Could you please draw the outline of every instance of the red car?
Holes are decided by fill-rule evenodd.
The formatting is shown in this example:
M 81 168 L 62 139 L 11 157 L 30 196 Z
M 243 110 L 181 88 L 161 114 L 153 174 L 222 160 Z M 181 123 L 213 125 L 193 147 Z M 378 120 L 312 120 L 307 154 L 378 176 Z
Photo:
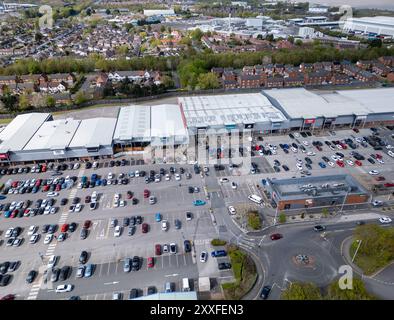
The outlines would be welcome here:
M 357 166 L 362 166 L 362 162 L 358 160 L 356 160 L 355 163 Z
M 376 154 L 376 158 L 378 159 L 382 159 L 382 155 L 378 154 Z
M 24 217 L 28 217 L 30 214 L 30 209 L 28 208 L 24 210 Z
M 274 233 L 276 234 L 273 234 L 270 236 L 271 240 L 278 240 L 284 237 L 283 236 L 283 235 L 278 233 Z
M 15 295 L 11 294 L 9 294 L 4 296 L 0 299 L 1 300 L 13 300 L 15 299 Z
M 154 258 L 152 257 L 148 257 L 147 260 L 147 264 L 148 268 L 153 268 L 154 266 Z
M 147 189 L 145 189 L 144 192 L 144 198 L 148 198 L 150 195 L 150 191 Z
M 39 187 L 41 184 L 42 180 L 40 179 L 39 179 L 35 182 L 35 186 Z
M 394 187 L 394 183 L 385 183 L 384 186 L 387 187 Z
M 69 225 L 67 224 L 63 224 L 61 228 L 61 233 L 67 232 L 68 231 Z
M 15 182 L 12 182 L 11 186 L 12 188 L 16 188 L 18 185 L 18 181 L 13 181 Z
M 147 223 L 143 223 L 142 226 L 142 233 L 147 233 L 148 231 L 148 224 Z
M 162 251 L 161 253 L 161 245 L 160 244 L 156 244 L 155 247 L 155 254 L 157 255 L 161 255 Z
M 45 166 L 44 164 L 41 169 L 42 172 L 46 172 L 47 168 L 46 164 Z
M 339 160 L 336 161 L 336 162 L 338 166 L 343 167 L 344 167 L 344 162 Z
M 383 176 L 379 176 L 374 179 L 377 181 L 385 181 L 385 178 Z
M 91 221 L 90 220 L 86 220 L 83 225 L 84 230 L 85 229 L 88 229 L 90 227 L 91 223 Z
M 260 149 L 260 148 L 257 144 L 255 147 L 255 151 L 259 151 Z
M 357 133 L 359 133 L 359 129 L 355 128 L 353 128 L 353 131 Z
M 19 211 L 20 210 L 16 209 L 14 210 L 13 210 L 10 217 L 13 218 L 17 217 L 18 213 L 19 215 Z
M 320 146 L 316 145 L 316 148 L 320 151 L 322 151 L 322 148 Z
M 61 189 L 61 185 L 59 184 L 57 184 L 55 190 L 56 191 L 60 191 Z
M 49 190 L 50 186 L 49 185 L 45 185 L 42 190 L 43 192 L 47 192 Z

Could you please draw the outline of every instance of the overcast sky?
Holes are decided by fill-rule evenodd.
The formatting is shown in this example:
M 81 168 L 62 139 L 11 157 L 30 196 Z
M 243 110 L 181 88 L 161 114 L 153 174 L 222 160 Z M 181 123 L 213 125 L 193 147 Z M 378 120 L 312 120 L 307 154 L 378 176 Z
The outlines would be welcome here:
M 394 10 L 394 0 L 310 0 L 311 3 L 315 3 L 331 5 L 345 5 L 343 4 L 351 5 L 355 7 L 359 7 L 378 8 L 390 9 Z

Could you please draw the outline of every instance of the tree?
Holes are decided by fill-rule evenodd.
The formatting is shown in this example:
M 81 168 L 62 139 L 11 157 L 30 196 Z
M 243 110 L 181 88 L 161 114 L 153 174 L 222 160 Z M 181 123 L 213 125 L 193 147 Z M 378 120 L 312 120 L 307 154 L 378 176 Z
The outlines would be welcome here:
M 55 107 L 56 103 L 56 101 L 54 97 L 50 95 L 46 97 L 46 106 L 51 108 Z
M 312 283 L 308 283 L 294 282 L 286 290 L 282 292 L 281 298 L 284 300 L 321 300 L 322 296 L 319 289 L 316 285 Z
M 381 48 L 382 46 L 382 40 L 380 39 L 374 39 L 369 42 L 369 47 L 372 48 Z
M 295 39 L 295 45 L 297 46 L 301 46 L 303 43 L 301 39 L 297 39 L 296 41 Z
M 18 103 L 18 100 L 16 95 L 9 93 L 7 93 L 0 97 L 0 99 L 4 105 L 4 106 L 8 111 L 12 112 L 16 111 Z
M 287 218 L 285 213 L 281 212 L 283 213 L 280 213 L 279 217 L 279 221 L 280 223 L 284 223 L 286 222 L 286 218 Z
M 326 299 L 335 300 L 372 300 L 376 299 L 374 296 L 368 293 L 362 280 L 358 278 L 353 278 L 352 283 L 353 289 L 341 289 L 337 280 L 335 280 L 329 285 L 327 294 Z
M 164 33 L 166 29 L 167 28 L 163 25 L 161 25 L 160 30 L 163 34 Z
M 19 109 L 22 110 L 27 110 L 29 108 L 30 104 L 28 97 L 26 94 L 23 94 L 19 96 Z
M 74 102 L 78 105 L 79 105 L 87 101 L 88 99 L 85 94 L 84 92 L 80 91 L 79 90 L 75 97 Z
M 161 78 L 161 83 L 167 88 L 173 88 L 174 86 L 174 82 L 171 77 L 167 75 L 163 75 Z
M 112 14 L 111 13 L 110 9 L 106 9 L 105 13 L 108 15 Z
M 210 73 L 201 74 L 198 76 L 197 85 L 199 88 L 203 90 L 208 89 L 215 89 L 220 87 L 220 85 L 219 81 L 217 77 L 214 73 L 208 72 Z
M 274 38 L 273 34 L 269 34 L 266 36 L 266 40 L 270 41 L 271 42 L 275 41 L 274 40 Z
M 86 10 L 86 14 L 87 16 L 91 16 L 92 12 L 91 8 L 87 8 Z
M 192 34 L 190 34 L 192 39 L 196 41 L 200 41 L 202 36 L 203 36 L 204 33 L 198 28 L 197 28 L 190 33 Z

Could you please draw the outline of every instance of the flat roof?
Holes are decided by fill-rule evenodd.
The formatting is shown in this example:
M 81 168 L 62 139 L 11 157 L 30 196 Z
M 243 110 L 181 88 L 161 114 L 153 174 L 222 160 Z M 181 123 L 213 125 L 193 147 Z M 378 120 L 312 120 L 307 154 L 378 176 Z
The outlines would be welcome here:
M 303 88 L 293 88 L 291 89 L 280 89 L 264 90 L 263 94 L 270 98 L 274 99 L 273 103 L 285 112 L 291 118 L 296 119 L 303 118 L 305 119 L 323 117 L 334 117 L 348 115 L 355 115 L 360 116 L 377 113 L 394 113 L 394 107 L 386 102 L 394 100 L 394 88 L 370 89 L 318 92 L 309 91 Z
M 374 24 L 374 23 L 390 25 L 394 27 L 394 17 L 384 16 L 374 16 L 376 17 L 371 17 L 349 18 L 348 20 L 352 21 L 350 22 L 355 22 L 359 23 L 361 22 L 370 23 Z
M 202 126 L 223 125 L 231 123 L 244 123 L 271 122 L 281 122 L 287 119 L 282 112 L 273 106 L 269 100 L 265 96 L 260 93 L 253 93 L 251 94 L 238 94 L 222 95 L 202 96 L 178 97 L 178 103 L 183 109 L 186 120 L 188 126 L 194 127 Z
M 0 132 L 0 153 L 10 151 L 17 151 L 22 150 L 32 137 L 42 125 L 46 121 L 52 116 L 48 113 L 30 113 L 28 114 L 19 115 L 8 124 L 5 129 Z
M 71 141 L 81 122 L 81 120 L 76 120 L 70 118 L 64 119 L 45 122 L 35 134 L 29 142 L 24 148 L 24 150 L 36 150 L 49 149 L 53 150 L 64 149 L 68 146 Z
M 130 140 L 133 138 L 146 139 L 150 139 L 151 115 L 150 106 L 131 105 L 133 106 L 129 106 L 120 108 L 118 115 L 118 119 L 115 130 L 114 137 L 115 140 Z
M 164 104 L 158 105 L 151 106 L 151 137 L 161 137 L 188 136 L 188 133 L 182 112 L 180 106 L 175 104 Z
M 105 118 L 94 118 L 90 119 L 82 120 L 74 136 L 69 145 L 70 148 L 84 147 L 89 148 L 95 148 L 101 146 L 107 146 L 112 145 L 112 140 L 115 128 L 116 122 L 116 118 Z

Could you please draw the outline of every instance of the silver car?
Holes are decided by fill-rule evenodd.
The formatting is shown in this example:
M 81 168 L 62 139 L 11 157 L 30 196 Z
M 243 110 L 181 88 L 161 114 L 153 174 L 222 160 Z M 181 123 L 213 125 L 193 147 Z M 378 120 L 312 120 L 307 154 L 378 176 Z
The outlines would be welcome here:
M 131 259 L 129 258 L 125 258 L 124 262 L 124 266 L 123 269 L 125 273 L 130 272 L 131 270 Z

